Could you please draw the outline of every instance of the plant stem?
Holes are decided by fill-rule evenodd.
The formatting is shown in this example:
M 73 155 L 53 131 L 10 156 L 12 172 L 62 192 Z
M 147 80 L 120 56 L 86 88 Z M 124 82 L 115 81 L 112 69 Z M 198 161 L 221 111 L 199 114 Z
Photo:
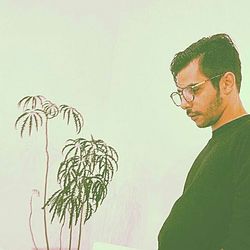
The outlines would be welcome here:
M 72 230 L 73 226 L 71 224 L 70 228 L 70 232 L 69 245 L 69 250 L 71 250 L 72 234 Z
M 81 212 L 80 222 L 79 231 L 78 245 L 77 250 L 80 250 L 81 237 L 82 231 L 82 222 L 83 216 L 84 204 L 83 204 Z
M 33 194 L 31 195 L 30 204 L 30 210 L 29 223 L 30 231 L 33 243 L 36 250 L 38 250 L 37 245 L 36 245 L 34 236 L 31 223 L 32 216 L 32 212 L 33 212 L 32 208 Z
M 62 249 L 62 233 L 65 222 L 65 216 L 63 222 L 63 223 L 61 227 L 60 234 L 60 250 Z
M 46 116 L 45 129 L 45 133 L 46 141 L 45 145 L 46 157 L 46 166 L 45 175 L 44 192 L 44 225 L 45 235 L 47 250 L 51 249 L 49 247 L 48 233 L 47 226 L 47 221 L 46 208 L 45 206 L 47 198 L 47 190 L 48 176 L 49 160 L 48 143 L 48 119 Z

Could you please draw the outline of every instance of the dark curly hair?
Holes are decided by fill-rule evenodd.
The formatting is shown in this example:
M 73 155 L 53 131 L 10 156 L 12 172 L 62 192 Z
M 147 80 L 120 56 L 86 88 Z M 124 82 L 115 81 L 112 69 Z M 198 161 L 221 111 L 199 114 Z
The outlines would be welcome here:
M 201 72 L 209 78 L 223 73 L 230 72 L 234 73 L 236 80 L 236 85 L 239 93 L 240 91 L 242 77 L 241 72 L 241 64 L 238 52 L 231 38 L 227 34 L 221 33 L 209 37 L 205 37 L 192 44 L 187 48 L 183 51 L 176 54 L 171 63 L 170 69 L 176 83 L 176 77 L 179 72 L 184 68 L 192 61 L 197 58 L 199 58 L 199 64 Z M 219 89 L 218 85 L 220 78 L 216 78 L 212 80 L 212 83 L 216 89 Z

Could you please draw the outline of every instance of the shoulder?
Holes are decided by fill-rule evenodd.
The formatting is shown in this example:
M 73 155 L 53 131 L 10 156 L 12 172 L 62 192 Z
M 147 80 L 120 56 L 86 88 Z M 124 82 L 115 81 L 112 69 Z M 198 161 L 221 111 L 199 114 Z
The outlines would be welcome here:
M 235 171 L 236 182 L 242 182 L 245 178 L 249 178 L 250 176 L 250 114 L 249 116 L 245 118 L 244 122 L 238 127 L 233 135 L 234 139 L 234 147 L 232 148 L 233 152 L 232 155 L 234 155 L 235 159 L 234 163 L 235 163 Z
M 247 120 L 246 118 L 245 120 L 240 126 L 235 129 L 234 137 L 234 141 L 239 142 L 237 143 L 239 148 L 244 151 L 250 150 L 250 115 Z
M 239 122 L 234 124 L 235 126 L 230 129 L 229 134 L 226 135 L 232 138 L 231 139 L 231 140 L 233 144 L 237 147 L 233 148 L 236 150 L 238 149 L 242 149 L 246 150 L 249 146 L 250 148 L 250 115 L 246 115 L 246 116 L 242 118 L 241 117 Z

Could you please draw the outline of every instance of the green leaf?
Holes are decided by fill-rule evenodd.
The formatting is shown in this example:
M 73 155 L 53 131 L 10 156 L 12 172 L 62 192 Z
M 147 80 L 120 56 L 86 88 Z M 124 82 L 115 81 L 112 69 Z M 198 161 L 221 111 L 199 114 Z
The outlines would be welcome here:
M 26 110 L 28 107 L 30 103 L 31 105 L 30 109 L 36 109 L 39 101 L 40 106 L 42 106 L 43 101 L 44 97 L 40 95 L 36 95 L 38 96 L 27 96 L 23 98 L 18 102 L 18 107 L 23 106 L 23 110 Z

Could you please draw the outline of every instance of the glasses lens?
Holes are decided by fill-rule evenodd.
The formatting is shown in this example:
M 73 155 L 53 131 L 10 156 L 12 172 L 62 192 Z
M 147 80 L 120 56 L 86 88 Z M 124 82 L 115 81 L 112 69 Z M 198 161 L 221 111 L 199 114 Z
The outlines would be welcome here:
M 179 93 L 175 92 L 171 94 L 171 97 L 175 105 L 180 106 L 181 104 L 181 97 Z
M 186 87 L 188 88 L 183 89 L 183 95 L 186 101 L 189 102 L 193 101 L 194 97 L 193 91 L 192 88 Z

